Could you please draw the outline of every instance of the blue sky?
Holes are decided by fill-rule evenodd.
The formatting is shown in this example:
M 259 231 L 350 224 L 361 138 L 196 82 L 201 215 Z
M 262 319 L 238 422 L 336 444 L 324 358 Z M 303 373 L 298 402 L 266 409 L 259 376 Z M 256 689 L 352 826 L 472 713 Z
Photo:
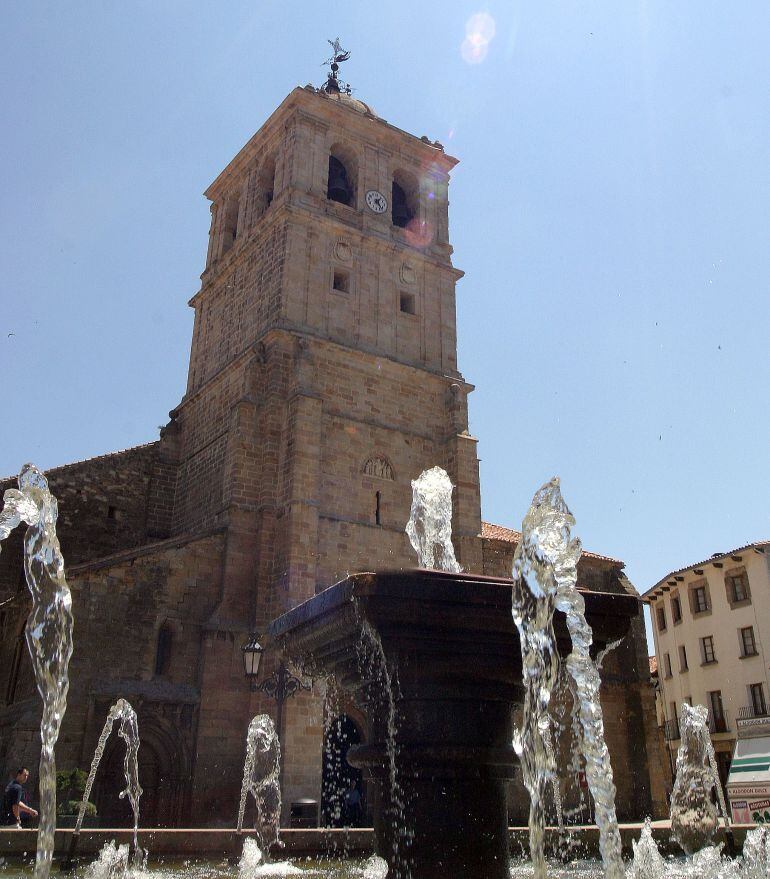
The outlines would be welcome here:
M 80 2 L 65 4 L 31 2 L 6 6 L 0 44 L 3 91 L 0 353 L 5 417 L 0 435 L 0 472 L 13 474 L 26 459 L 48 467 L 154 439 L 183 392 L 192 322 L 187 300 L 197 289 L 206 251 L 209 211 L 201 192 L 294 86 L 322 82 L 328 39 L 338 35 L 353 54 L 344 71 L 359 96 L 398 127 L 439 139 L 460 161 L 449 192 L 455 264 L 467 273 L 457 288 L 460 367 L 477 389 L 470 399 L 472 432 L 479 437 L 484 519 L 517 528 L 537 486 L 559 473 L 586 548 L 624 559 L 632 581 L 643 591 L 670 570 L 769 534 L 768 279 L 768 17 L 765 3 L 671 2 L 497 3 L 296 3 Z

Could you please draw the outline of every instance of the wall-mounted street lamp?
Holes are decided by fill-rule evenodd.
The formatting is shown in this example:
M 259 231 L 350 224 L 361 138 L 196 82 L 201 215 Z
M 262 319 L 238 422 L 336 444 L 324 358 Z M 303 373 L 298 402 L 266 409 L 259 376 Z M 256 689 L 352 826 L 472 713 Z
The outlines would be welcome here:
M 259 670 L 264 649 L 260 644 L 258 638 L 257 632 L 251 634 L 248 641 L 242 648 L 242 652 L 245 675 L 250 684 L 251 691 L 255 692 L 257 688 L 256 683 L 259 674 Z
M 283 705 L 286 699 L 292 697 L 298 692 L 311 690 L 311 684 L 304 683 L 301 679 L 289 671 L 282 656 L 278 666 L 265 680 L 258 682 L 260 667 L 265 648 L 259 643 L 259 635 L 254 631 L 242 649 L 245 676 L 249 683 L 251 692 L 263 692 L 276 702 L 276 716 L 275 725 L 279 742 L 283 749 Z M 284 759 L 280 759 L 279 782 L 282 788 Z

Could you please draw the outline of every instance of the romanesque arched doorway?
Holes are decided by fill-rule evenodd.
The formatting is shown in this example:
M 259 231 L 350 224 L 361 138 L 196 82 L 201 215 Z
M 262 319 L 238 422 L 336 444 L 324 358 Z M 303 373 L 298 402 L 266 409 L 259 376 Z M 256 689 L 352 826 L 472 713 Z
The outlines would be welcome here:
M 140 827 L 177 826 L 183 817 L 185 806 L 185 793 L 189 785 L 189 764 L 182 746 L 158 726 L 140 717 L 140 745 L 138 753 L 139 783 L 142 788 L 140 803 Z M 124 771 L 125 744 L 115 729 L 110 738 L 95 780 L 93 799 L 98 811 L 98 822 L 100 827 L 127 827 L 133 824 L 133 814 L 127 798 L 119 798 L 119 794 L 126 786 Z
M 327 729 L 324 738 L 322 781 L 322 795 L 321 812 L 323 826 L 342 827 L 346 820 L 345 795 L 354 780 L 365 808 L 365 791 L 361 771 L 350 766 L 347 761 L 347 754 L 350 747 L 361 743 L 363 739 L 361 731 L 356 723 L 346 714 L 341 714 L 332 720 Z

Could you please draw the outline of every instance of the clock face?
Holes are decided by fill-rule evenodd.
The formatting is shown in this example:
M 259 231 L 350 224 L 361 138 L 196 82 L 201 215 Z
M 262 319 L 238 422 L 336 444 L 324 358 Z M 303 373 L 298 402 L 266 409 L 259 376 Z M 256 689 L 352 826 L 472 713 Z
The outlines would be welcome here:
M 388 204 L 386 197 L 377 190 L 370 190 L 366 192 L 366 204 L 373 212 L 379 214 L 383 213 L 387 210 Z

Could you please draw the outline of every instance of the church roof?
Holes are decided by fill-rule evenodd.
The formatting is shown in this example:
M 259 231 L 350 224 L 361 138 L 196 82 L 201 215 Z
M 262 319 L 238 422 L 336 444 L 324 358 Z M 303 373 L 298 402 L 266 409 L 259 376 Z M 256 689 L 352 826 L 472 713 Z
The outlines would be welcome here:
M 119 455 L 128 454 L 145 450 L 153 446 L 157 446 L 159 441 L 155 440 L 149 442 L 86 458 L 47 468 L 43 470 L 46 476 L 74 466 L 110 458 Z M 0 477 L 0 484 L 14 480 L 18 477 L 18 473 L 8 476 Z
M 521 532 L 502 526 L 486 522 L 482 522 L 482 538 L 492 540 L 498 540 L 509 543 L 518 544 L 521 538 Z M 622 561 L 617 559 L 583 550 L 582 557 L 600 560 L 610 562 L 617 565 L 625 565 Z

